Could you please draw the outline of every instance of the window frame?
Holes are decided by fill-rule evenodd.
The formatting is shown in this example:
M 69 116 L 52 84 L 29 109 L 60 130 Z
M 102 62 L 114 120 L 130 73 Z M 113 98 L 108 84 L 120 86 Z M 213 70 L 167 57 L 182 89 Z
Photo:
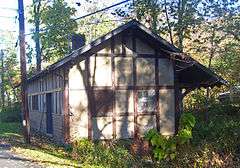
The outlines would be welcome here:
M 33 111 L 39 111 L 39 95 L 32 95 L 31 102 L 31 106 Z

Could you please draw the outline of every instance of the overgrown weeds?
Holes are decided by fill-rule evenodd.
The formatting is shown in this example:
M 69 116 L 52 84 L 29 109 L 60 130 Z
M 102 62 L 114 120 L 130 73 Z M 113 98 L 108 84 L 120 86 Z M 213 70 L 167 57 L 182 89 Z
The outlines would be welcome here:
M 32 145 L 27 145 L 19 140 L 16 144 L 16 140 L 21 134 L 20 123 L 1 123 L 0 128 L 0 135 L 8 135 L 9 139 L 13 145 L 15 152 L 19 153 L 32 160 L 43 163 L 44 166 L 59 167 L 136 167 L 164 167 L 168 168 L 175 167 L 183 168 L 192 167 L 234 167 L 240 167 L 240 119 L 239 106 L 235 105 L 214 103 L 208 109 L 209 117 L 208 121 L 204 121 L 204 112 L 196 112 L 192 110 L 196 120 L 195 126 L 192 130 L 191 140 L 189 137 L 187 143 L 177 146 L 175 159 L 163 159 L 159 162 L 154 158 L 137 155 L 130 152 L 130 148 L 132 141 L 126 141 L 94 142 L 84 139 L 76 141 L 72 145 L 60 146 L 53 143 L 42 137 L 32 138 Z M 190 125 L 192 125 L 192 119 L 190 119 Z M 15 137 L 13 134 L 19 135 Z M 181 121 L 186 123 L 186 120 Z
M 138 158 L 138 157 L 131 154 L 128 149 L 116 142 L 106 142 L 100 141 L 93 143 L 93 142 L 86 139 L 80 139 L 82 140 L 75 141 L 72 146 L 72 152 L 71 154 L 75 160 L 76 160 L 82 165 L 90 165 L 102 167 L 106 168 L 119 167 L 142 167 L 146 164 L 143 159 Z

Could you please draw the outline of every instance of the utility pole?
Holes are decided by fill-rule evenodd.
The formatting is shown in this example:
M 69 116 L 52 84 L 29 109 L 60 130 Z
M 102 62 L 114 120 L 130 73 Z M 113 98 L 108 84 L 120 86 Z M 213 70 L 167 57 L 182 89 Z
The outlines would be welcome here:
M 1 57 L 0 55 L 1 63 L 1 93 L 2 105 L 2 109 L 4 109 L 5 105 L 5 97 L 4 92 L 5 94 L 4 81 L 4 53 L 2 49 L 0 52 Z
M 24 136 L 26 143 L 30 143 L 30 132 L 29 117 L 28 104 L 26 86 L 27 79 L 26 64 L 25 42 L 25 32 L 24 13 L 24 9 L 23 0 L 18 0 L 18 4 L 19 22 L 19 35 L 20 53 L 20 60 L 21 78 L 21 110 L 23 114 L 23 130 Z

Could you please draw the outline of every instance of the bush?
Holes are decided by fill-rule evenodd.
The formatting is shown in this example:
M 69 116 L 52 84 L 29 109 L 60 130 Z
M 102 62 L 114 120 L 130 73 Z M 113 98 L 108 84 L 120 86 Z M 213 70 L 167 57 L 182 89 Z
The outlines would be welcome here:
M 86 139 L 80 139 L 82 140 L 75 141 L 73 144 L 73 150 L 72 154 L 75 159 L 78 160 L 81 165 L 90 165 L 102 167 L 132 167 L 137 164 L 138 164 L 135 160 L 135 158 L 130 154 L 128 150 L 124 148 L 113 143 L 109 145 L 105 144 L 101 142 L 94 143 Z
M 208 110 L 209 114 L 209 122 L 207 122 L 203 121 L 200 115 L 196 113 L 197 122 L 196 126 L 193 130 L 193 145 L 197 145 L 206 143 L 207 141 L 210 145 L 211 143 L 216 148 L 218 152 L 234 152 L 234 151 L 240 144 L 238 143 L 240 138 L 240 118 L 239 107 L 235 105 L 229 104 L 221 104 L 215 103 L 210 106 Z
M 0 121 L 3 122 L 21 122 L 21 117 L 22 119 L 21 115 L 20 104 L 18 103 L 14 104 L 13 106 L 9 107 L 5 107 L 5 108 L 1 110 L 0 115 Z
M 161 135 L 158 131 L 154 129 L 150 129 L 146 134 L 145 137 L 151 144 L 153 148 L 153 154 L 154 158 L 160 161 L 164 159 L 168 159 L 172 160 L 176 158 L 176 153 L 177 151 L 176 146 L 185 145 L 183 144 L 189 143 L 189 141 L 192 137 L 192 129 L 195 125 L 196 121 L 195 122 L 195 117 L 190 113 L 185 113 L 181 116 L 180 121 L 180 129 L 177 135 L 176 136 L 168 137 Z

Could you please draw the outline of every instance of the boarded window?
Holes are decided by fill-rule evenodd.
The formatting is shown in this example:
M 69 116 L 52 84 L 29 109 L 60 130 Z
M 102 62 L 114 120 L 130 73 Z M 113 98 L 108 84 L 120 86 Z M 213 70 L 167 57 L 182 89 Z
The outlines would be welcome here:
M 133 77 L 132 73 L 133 69 L 133 65 L 132 58 L 128 58 L 116 57 L 115 60 L 115 81 L 116 79 L 115 83 L 118 87 L 120 85 L 129 86 L 129 85 L 132 86 L 133 84 Z
M 142 90 L 137 92 L 137 110 L 139 113 L 150 112 L 155 112 L 156 110 L 157 101 L 156 96 L 155 90 Z
M 95 100 L 91 101 L 96 103 L 92 103 L 91 107 L 93 112 L 93 117 L 101 116 L 110 116 L 112 114 L 113 108 L 114 95 L 112 90 L 108 89 L 104 89 L 106 90 L 94 90 L 94 95 L 93 99 Z
M 38 97 L 38 95 L 33 95 L 32 98 L 32 110 L 39 110 Z
M 155 85 L 155 59 L 151 58 L 137 58 L 136 62 L 137 74 L 137 85 L 140 86 L 144 86 Z

